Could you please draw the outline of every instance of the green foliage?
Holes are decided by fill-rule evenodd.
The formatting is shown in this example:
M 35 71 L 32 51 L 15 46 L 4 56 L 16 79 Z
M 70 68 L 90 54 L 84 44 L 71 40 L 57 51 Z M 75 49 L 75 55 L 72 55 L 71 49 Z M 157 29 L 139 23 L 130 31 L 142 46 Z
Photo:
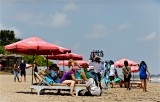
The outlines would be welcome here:
M 0 46 L 0 54 L 9 54 L 9 52 L 3 49 L 5 48 L 2 46 Z
M 10 44 L 14 42 L 20 41 L 21 39 L 15 37 L 15 35 L 14 31 L 10 30 L 1 30 L 0 33 L 0 45 L 3 46 Z
M 47 66 L 47 61 L 44 56 L 38 55 L 34 56 L 30 55 L 24 55 L 24 59 L 23 57 L 24 61 L 25 61 L 30 64 L 34 63 L 33 62 L 33 60 L 36 62 L 38 66 Z M 54 62 L 49 61 L 48 62 L 48 66 L 49 66 Z

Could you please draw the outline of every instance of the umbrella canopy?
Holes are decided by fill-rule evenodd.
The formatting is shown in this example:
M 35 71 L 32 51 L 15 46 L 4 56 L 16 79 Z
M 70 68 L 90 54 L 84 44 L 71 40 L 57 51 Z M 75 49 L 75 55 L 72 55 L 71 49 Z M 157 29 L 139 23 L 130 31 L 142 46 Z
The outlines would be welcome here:
M 80 61 L 76 61 L 80 66 L 84 64 L 88 64 L 88 62 L 84 60 L 78 60 Z M 68 66 L 68 61 L 61 61 L 56 64 L 60 65 Z
M 139 66 L 131 66 L 131 72 L 139 72 Z
M 134 66 L 138 65 L 138 63 L 128 59 L 124 58 L 114 63 L 115 66 L 118 67 L 123 67 L 124 65 L 124 61 L 128 61 L 128 65 L 130 66 Z
M 62 48 L 58 46 L 44 41 L 41 39 L 37 37 L 32 37 L 30 38 L 29 38 L 19 41 L 15 43 L 11 44 L 5 46 L 5 50 L 15 53 L 32 54 L 30 55 L 34 54 L 33 55 L 35 54 L 40 55 L 47 55 L 52 54 L 56 55 L 54 54 L 64 53 L 63 51 L 65 50 L 61 49 Z
M 71 49 L 69 49 L 58 46 L 58 48 L 61 50 L 59 51 L 66 53 L 64 54 L 68 53 L 71 53 Z
M 54 60 L 67 60 L 71 59 L 76 60 L 83 60 L 83 57 L 80 55 L 72 53 L 67 53 L 69 54 L 63 54 L 51 55 L 45 56 L 46 58 Z

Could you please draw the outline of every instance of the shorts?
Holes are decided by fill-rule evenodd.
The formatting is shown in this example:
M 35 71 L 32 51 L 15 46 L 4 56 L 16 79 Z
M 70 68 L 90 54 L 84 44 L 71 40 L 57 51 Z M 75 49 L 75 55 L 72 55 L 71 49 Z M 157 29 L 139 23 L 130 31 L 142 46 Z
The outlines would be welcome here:
M 124 82 L 130 82 L 130 77 L 126 77 L 126 75 L 124 75 Z
M 21 77 L 22 75 L 26 76 L 26 71 L 21 71 Z
M 114 80 L 114 76 L 109 76 L 110 81 Z

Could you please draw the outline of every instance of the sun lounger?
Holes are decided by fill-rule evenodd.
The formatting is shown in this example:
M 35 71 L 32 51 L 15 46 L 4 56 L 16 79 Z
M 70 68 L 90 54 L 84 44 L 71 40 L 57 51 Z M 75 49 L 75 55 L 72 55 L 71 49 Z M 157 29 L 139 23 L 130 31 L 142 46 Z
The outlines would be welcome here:
M 125 86 L 125 82 L 121 79 L 121 81 L 113 83 L 116 85 L 120 85 L 120 87 L 122 87 L 124 83 Z
M 136 85 L 141 88 L 142 86 L 142 84 L 140 80 L 139 81 L 135 80 L 133 81 L 132 79 L 130 82 L 131 87 L 133 87 L 133 85 Z
M 43 91 L 49 89 L 70 89 L 70 86 L 69 86 L 65 84 L 47 84 L 47 81 L 46 83 L 45 79 L 42 78 L 39 74 L 35 72 L 35 73 L 40 80 L 40 82 L 36 85 L 31 85 L 30 87 L 31 89 L 35 89 L 38 95 L 40 95 L 40 94 L 42 91 L 43 89 Z M 86 88 L 85 84 L 76 84 L 74 88 L 76 95 L 77 96 L 78 96 L 78 92 L 83 89 L 87 89 Z

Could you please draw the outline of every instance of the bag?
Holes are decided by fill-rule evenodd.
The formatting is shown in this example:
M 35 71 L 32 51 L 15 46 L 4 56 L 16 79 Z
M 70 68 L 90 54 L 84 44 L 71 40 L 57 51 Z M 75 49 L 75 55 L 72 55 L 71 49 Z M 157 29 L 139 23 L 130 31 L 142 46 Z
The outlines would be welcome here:
M 54 81 L 50 78 L 46 76 L 45 75 L 45 80 L 47 83 L 48 84 L 54 84 Z
M 120 82 L 122 80 L 119 78 L 115 78 L 114 80 L 115 84 L 116 82 Z
M 92 95 L 89 90 L 85 89 L 82 90 L 81 90 L 78 92 L 78 96 L 92 96 Z
M 92 78 L 89 78 L 89 79 L 86 84 L 87 89 L 90 91 L 91 95 L 97 96 L 101 96 L 102 92 L 100 88 L 99 86 L 98 88 L 98 82 L 96 82 L 96 80 Z

